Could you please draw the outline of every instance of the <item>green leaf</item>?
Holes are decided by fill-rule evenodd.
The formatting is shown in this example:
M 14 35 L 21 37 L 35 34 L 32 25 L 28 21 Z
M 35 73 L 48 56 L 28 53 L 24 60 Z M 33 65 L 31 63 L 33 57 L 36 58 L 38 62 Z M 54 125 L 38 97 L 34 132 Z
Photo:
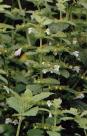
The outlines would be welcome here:
M 56 108 L 60 108 L 62 101 L 60 98 L 58 99 L 54 99 L 53 104 L 54 107 Z
M 24 94 L 19 95 L 15 92 L 13 90 L 9 89 L 9 93 L 10 91 L 13 95 L 13 97 L 11 97 L 7 98 L 7 103 L 9 106 L 10 107 L 17 111 L 20 115 L 21 113 L 21 116 L 35 116 L 38 111 L 38 107 L 32 108 L 35 104 L 36 106 L 37 101 L 38 103 L 39 101 L 44 99 L 50 96 L 52 93 L 48 92 L 44 92 L 33 96 L 32 92 L 28 89 L 23 93 Z M 8 92 L 8 87 L 6 87 L 5 88 Z
M 3 83 L 8 84 L 8 82 L 6 78 L 4 78 L 1 74 L 0 77 L 0 81 L 5 82 Z
M 8 106 L 12 108 L 19 113 L 21 113 L 23 109 L 22 108 L 22 102 L 19 96 L 19 98 L 13 97 L 11 97 L 7 99 L 7 104 L 10 105 Z
M 7 136 L 14 135 L 14 131 L 15 133 L 14 128 L 12 125 L 4 124 L 0 124 L 0 135 Z
M 35 108 L 32 108 L 22 114 L 22 116 L 36 116 L 36 115 L 38 112 L 39 108 L 37 107 L 33 107 Z
M 81 117 L 82 117 L 87 115 L 87 110 L 86 110 L 82 112 Z
M 50 136 L 61 136 L 61 134 L 57 132 L 51 131 L 47 131 L 47 134 Z
M 6 72 L 4 70 L 0 69 L 0 74 L 4 74 L 5 76 Z
M 43 134 L 43 130 L 37 129 L 31 129 L 27 132 L 27 136 L 33 136 L 31 135 L 36 136 L 45 136 Z
M 65 121 L 70 120 L 74 120 L 74 118 L 72 117 L 62 117 L 61 120 Z
M 35 102 L 37 102 L 46 98 L 50 96 L 51 95 L 53 94 L 49 92 L 43 92 L 39 94 L 38 94 L 34 96 L 33 96 L 32 100 Z
M 36 94 L 41 92 L 42 88 L 42 86 L 38 84 L 37 85 L 35 84 L 30 84 L 26 86 L 27 91 L 28 89 L 32 91 L 33 94 Z
M 4 1 L 2 0 L 0 0 L 0 3 Z
M 85 118 L 78 118 L 80 117 L 76 118 L 75 120 L 79 125 L 81 128 L 86 129 L 87 129 L 87 119 Z
M 53 78 L 45 78 L 41 79 L 35 80 L 35 83 L 44 84 L 59 84 L 61 83 L 57 80 Z
M 9 28 L 10 29 L 14 29 L 14 27 L 10 25 L 2 23 L 0 23 L 0 29 L 5 29 Z
M 60 75 L 61 75 L 66 78 L 70 78 L 68 77 L 70 76 L 68 71 L 64 69 L 62 70 L 60 70 Z
M 70 108 L 70 110 L 64 110 L 63 113 L 68 113 L 76 116 L 77 114 L 78 116 L 78 110 L 75 108 Z

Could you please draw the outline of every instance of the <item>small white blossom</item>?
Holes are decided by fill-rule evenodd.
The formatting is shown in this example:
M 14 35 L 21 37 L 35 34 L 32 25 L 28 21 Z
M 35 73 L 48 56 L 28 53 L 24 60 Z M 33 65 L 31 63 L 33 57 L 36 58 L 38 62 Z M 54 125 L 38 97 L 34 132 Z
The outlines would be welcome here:
M 20 56 L 22 51 L 22 48 L 21 48 L 17 50 L 16 50 L 14 54 L 16 56 Z
M 45 32 L 46 32 L 47 35 L 50 35 L 50 29 L 48 27 Z
M 79 51 L 75 51 L 70 54 L 76 56 L 74 57 L 79 57 Z
M 6 124 L 12 123 L 12 119 L 10 118 L 6 118 L 5 123 Z
M 58 65 L 54 65 L 54 71 L 60 72 L 59 71 L 60 66 Z
M 75 38 L 73 38 L 73 43 L 74 45 L 77 44 L 77 39 Z
M 75 133 L 75 136 L 80 136 L 80 134 Z
M 68 67 L 71 69 L 74 67 L 70 66 Z
M 72 69 L 78 73 L 80 72 L 80 67 L 78 66 L 76 66 Z
M 43 69 L 42 72 L 43 73 L 45 74 L 49 71 L 47 69 Z
M 49 118 L 52 118 L 52 115 L 50 111 L 49 116 Z
M 42 65 L 46 64 L 44 63 L 46 62 L 42 62 Z
M 57 56 L 57 52 L 52 53 L 55 55 L 53 56 Z
M 47 103 L 48 107 L 51 107 L 52 104 L 50 100 L 48 100 Z
M 50 70 L 50 73 L 53 73 L 53 70 Z
M 83 93 L 81 93 L 74 99 L 83 99 L 85 96 Z
M 50 40 L 49 45 L 52 45 L 52 42 Z
M 35 30 L 33 28 L 28 28 L 28 34 L 30 34 Z
M 19 124 L 18 123 L 18 120 L 16 118 L 12 123 L 15 125 Z

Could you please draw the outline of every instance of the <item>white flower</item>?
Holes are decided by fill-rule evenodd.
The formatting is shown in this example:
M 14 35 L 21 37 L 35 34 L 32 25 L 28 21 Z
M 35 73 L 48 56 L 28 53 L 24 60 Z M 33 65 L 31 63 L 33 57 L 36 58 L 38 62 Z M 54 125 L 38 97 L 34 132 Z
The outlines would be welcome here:
M 52 104 L 50 100 L 48 100 L 47 103 L 48 107 L 51 107 Z
M 28 34 L 30 34 L 34 32 L 34 29 L 32 28 L 28 28 Z
M 49 118 L 52 118 L 52 115 L 50 111 L 49 116 Z
M 74 57 L 79 57 L 79 51 L 75 51 L 70 54 L 76 56 Z
M 57 56 L 57 52 L 52 53 L 55 55 L 53 56 Z
M 71 69 L 74 67 L 70 66 L 68 67 Z
M 48 27 L 45 32 L 46 32 L 47 35 L 50 35 L 50 29 Z
M 85 96 L 83 93 L 81 93 L 74 99 L 83 99 Z
M 50 40 L 49 45 L 52 45 L 52 42 Z
M 6 105 L 4 104 L 6 103 L 2 102 L 1 101 L 0 106 L 4 107 Z
M 77 39 L 75 38 L 73 38 L 73 44 L 75 45 L 77 43 Z
M 81 136 L 79 134 L 75 133 L 75 136 Z
M 10 118 L 6 118 L 5 123 L 6 124 L 12 123 L 12 119 Z
M 49 71 L 47 69 L 43 69 L 42 72 L 43 73 L 45 74 Z
M 54 71 L 60 72 L 59 71 L 60 66 L 58 65 L 54 65 Z
M 42 62 L 42 65 L 46 64 L 44 63 L 46 62 Z
M 53 70 L 50 70 L 50 73 L 53 73 Z
M 16 50 L 14 54 L 16 56 L 20 56 L 22 51 L 22 48 L 21 48 L 17 50 Z
M 80 67 L 78 66 L 76 66 L 72 69 L 78 73 L 80 72 Z
M 18 120 L 16 118 L 12 123 L 15 125 L 19 124 L 18 123 Z

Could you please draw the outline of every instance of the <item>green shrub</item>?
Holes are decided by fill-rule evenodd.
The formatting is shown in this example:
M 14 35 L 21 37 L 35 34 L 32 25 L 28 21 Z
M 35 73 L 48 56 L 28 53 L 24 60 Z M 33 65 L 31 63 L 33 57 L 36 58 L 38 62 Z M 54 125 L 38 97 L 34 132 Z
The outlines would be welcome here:
M 10 3 L 12 1 L 7 2 L 0 0 L 0 84 L 0 118 L 1 116 L 0 133 L 1 135 L 6 136 L 14 135 L 19 136 L 19 134 L 25 136 L 29 136 L 33 135 L 38 136 L 43 136 L 47 135 L 52 136 L 62 136 L 60 135 L 69 136 L 77 136 L 87 135 L 87 106 L 86 102 L 87 94 L 86 96 L 87 82 L 87 29 L 87 4 L 86 0 L 33 0 L 17 0 Z M 71 124 L 69 126 L 67 122 Z M 15 127 L 18 125 L 18 128 Z M 66 128 L 69 127 L 69 129 Z

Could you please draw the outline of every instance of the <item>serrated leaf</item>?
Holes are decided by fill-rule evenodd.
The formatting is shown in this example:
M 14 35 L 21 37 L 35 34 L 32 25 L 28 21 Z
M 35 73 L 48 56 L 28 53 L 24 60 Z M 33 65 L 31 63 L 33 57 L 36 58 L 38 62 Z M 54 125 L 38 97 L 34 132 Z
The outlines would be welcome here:
M 68 113 L 74 115 L 78 115 L 78 110 L 75 108 L 70 108 L 70 110 L 64 110 L 63 113 Z
M 61 105 L 62 101 L 59 97 L 58 99 L 54 99 L 53 104 L 55 108 L 59 108 Z
M 22 116 L 36 116 L 36 115 L 38 112 L 39 108 L 37 107 L 33 107 L 35 108 L 32 108 L 27 111 L 23 113 L 22 112 Z
M 42 88 L 42 86 L 38 84 L 37 85 L 33 84 L 30 84 L 26 86 L 26 89 L 30 89 L 32 92 L 32 93 L 36 94 L 41 92 Z
M 38 94 L 34 96 L 33 96 L 32 100 L 35 102 L 37 102 L 46 98 L 50 96 L 51 95 L 53 94 L 49 92 L 43 92 L 39 94 Z
M 22 104 L 20 97 L 19 98 L 13 97 L 11 97 L 7 99 L 7 104 L 10 105 L 8 106 L 12 108 L 19 113 L 23 112 L 22 111 L 22 106 L 21 108 Z
M 82 117 L 87 115 L 87 110 L 86 110 L 82 112 L 81 117 Z

